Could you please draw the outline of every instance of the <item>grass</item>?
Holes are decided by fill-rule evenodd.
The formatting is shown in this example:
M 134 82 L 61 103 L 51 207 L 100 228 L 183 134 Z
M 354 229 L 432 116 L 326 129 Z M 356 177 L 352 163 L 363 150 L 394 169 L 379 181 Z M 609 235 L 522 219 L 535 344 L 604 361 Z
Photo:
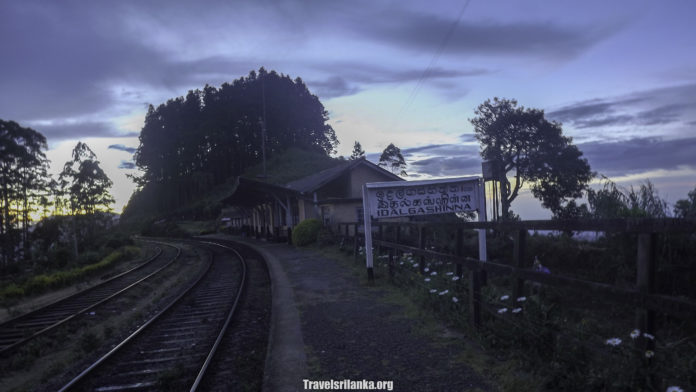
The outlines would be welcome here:
M 387 270 L 379 268 L 375 269 L 375 283 L 368 283 L 363 258 L 356 262 L 353 256 L 332 247 L 316 247 L 310 248 L 319 252 L 325 257 L 338 261 L 354 275 L 360 279 L 365 289 L 377 290 L 385 294 L 380 297 L 385 303 L 399 306 L 403 311 L 397 317 L 414 321 L 417 325 L 415 330 L 425 341 L 432 340 L 434 345 L 453 345 L 452 336 L 456 335 L 458 355 L 452 359 L 457 363 L 463 363 L 492 384 L 495 389 L 506 391 L 535 391 L 543 381 L 537 374 L 527 371 L 521 362 L 514 358 L 501 357 L 493 350 L 487 346 L 481 336 L 466 323 L 453 324 L 453 320 L 424 302 L 421 294 L 407 290 L 405 296 L 403 288 L 390 284 Z M 310 357 L 310 365 L 313 363 Z
M 287 183 L 335 166 L 345 162 L 320 153 L 307 151 L 296 148 L 290 148 L 281 154 L 275 155 L 268 160 L 266 167 L 266 177 L 265 181 L 277 185 L 283 185 Z M 262 163 L 248 168 L 242 176 L 254 180 L 260 180 L 259 176 L 263 176 L 263 170 Z
M 46 385 L 58 382 L 67 374 L 75 374 L 73 367 L 82 369 L 93 360 L 102 355 L 123 338 L 135 327 L 142 324 L 144 318 L 173 298 L 181 287 L 193 277 L 198 275 L 204 256 L 197 251 L 189 251 L 187 247 L 180 260 L 153 280 L 134 288 L 133 296 L 116 298 L 109 306 L 125 310 L 121 312 L 103 312 L 97 308 L 95 316 L 66 324 L 48 336 L 40 337 L 9 357 L 0 359 L 0 389 L 12 391 L 47 390 L 56 390 L 59 385 Z
M 98 262 L 82 266 L 34 276 L 27 279 L 21 284 L 13 283 L 0 290 L 0 303 L 7 305 L 9 301 L 14 301 L 24 297 L 43 293 L 47 291 L 61 288 L 80 281 L 112 267 L 116 263 L 129 258 L 133 258 L 141 254 L 141 248 L 134 246 L 124 246 L 110 253 Z

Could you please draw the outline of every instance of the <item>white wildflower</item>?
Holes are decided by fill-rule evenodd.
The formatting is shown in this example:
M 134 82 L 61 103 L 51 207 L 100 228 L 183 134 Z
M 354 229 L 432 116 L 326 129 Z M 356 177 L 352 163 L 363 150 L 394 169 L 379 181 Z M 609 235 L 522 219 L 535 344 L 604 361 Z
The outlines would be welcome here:
M 506 308 L 502 308 L 497 311 L 500 314 L 506 313 L 509 310 Z
M 678 386 L 669 386 L 666 390 L 666 392 L 683 392 L 683 389 Z
M 424 280 L 425 282 L 429 282 L 432 280 L 429 278 L 425 278 Z
M 653 340 L 655 339 L 655 336 L 651 334 L 647 333 L 643 333 L 643 336 L 648 339 Z
M 512 311 L 512 313 L 518 313 L 522 311 L 522 308 L 518 307 L 519 308 L 514 308 Z
M 519 297 L 515 300 L 518 302 L 522 302 L 526 301 L 527 298 L 523 296 L 524 297 Z
M 437 272 L 436 271 L 432 271 L 430 275 L 432 276 L 436 276 L 437 274 Z
M 645 357 L 647 358 L 651 358 L 655 355 L 654 351 L 650 350 L 647 350 L 645 353 Z
M 453 272 L 447 272 L 446 274 L 447 276 L 451 276 L 455 273 Z
M 441 296 L 446 294 L 450 291 L 446 289 L 447 290 L 444 290 L 440 292 L 439 293 L 440 297 Z
M 405 263 L 403 262 L 398 263 L 401 265 L 402 265 Z
M 504 295 L 500 297 L 501 302 L 502 301 L 506 301 L 505 300 L 509 299 L 509 295 Z
M 630 333 L 630 337 L 633 339 L 635 339 L 640 336 L 640 330 L 636 329 L 635 329 Z
M 424 272 L 429 272 L 430 269 L 427 267 L 425 269 L 424 267 Z
M 437 290 L 435 289 L 430 289 L 429 291 L 431 294 L 437 292 Z
M 605 341 L 605 344 L 613 346 L 617 346 L 621 344 L 622 340 L 619 338 L 610 338 Z
M 458 276 L 454 276 L 452 279 L 452 281 L 456 281 L 460 279 L 460 277 Z

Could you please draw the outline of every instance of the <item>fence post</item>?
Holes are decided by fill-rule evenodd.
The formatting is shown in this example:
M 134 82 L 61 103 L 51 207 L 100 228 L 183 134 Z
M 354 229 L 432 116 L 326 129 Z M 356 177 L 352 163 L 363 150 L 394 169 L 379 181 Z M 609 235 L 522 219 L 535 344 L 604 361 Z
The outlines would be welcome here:
M 384 239 L 383 232 L 383 226 L 381 225 L 379 225 L 378 230 L 378 240 L 381 241 Z M 377 254 L 381 256 L 382 252 L 383 249 L 380 243 L 377 248 Z
M 524 268 L 524 260 L 526 248 L 526 239 L 527 231 L 524 229 L 520 229 L 515 231 L 514 242 L 514 256 L 513 254 L 514 267 L 519 268 Z M 514 284 L 513 291 L 513 297 L 515 301 L 517 297 L 518 298 L 524 296 L 524 279 L 517 277 Z
M 462 257 L 464 252 L 463 251 L 463 229 L 461 228 L 457 228 L 456 233 L 456 238 L 455 255 L 458 257 Z M 458 263 L 457 263 L 455 269 L 456 267 L 456 276 L 461 277 L 462 275 L 462 264 Z
M 357 262 L 358 258 L 359 238 L 358 236 L 358 223 L 354 224 L 354 241 L 353 250 L 354 258 Z
M 400 226 L 395 226 L 396 233 L 395 234 L 395 243 L 400 244 L 401 234 Z M 397 258 L 400 257 L 401 253 L 401 251 L 397 250 L 395 250 L 395 254 Z
M 642 233 L 638 234 L 637 259 L 637 274 L 636 287 L 641 296 L 654 293 L 656 286 L 655 278 L 656 268 L 655 255 L 656 233 Z M 636 310 L 636 328 L 644 333 L 655 335 L 655 311 L 641 307 Z M 650 339 L 638 339 L 638 343 L 642 351 L 654 349 L 654 341 Z
M 426 234 L 425 227 L 420 225 L 419 230 L 419 240 L 418 245 L 419 249 L 424 250 L 425 250 L 426 239 L 425 238 Z M 421 274 L 425 274 L 424 267 L 425 269 L 425 257 L 421 255 L 419 258 L 419 266 L 420 272 Z
M 481 321 L 481 274 L 478 268 L 475 268 L 470 271 L 469 300 L 469 304 L 470 316 L 471 322 L 474 327 L 478 329 L 480 327 Z
M 293 228 L 289 227 L 287 229 L 287 242 L 290 246 L 291 245 L 293 244 L 292 239 L 292 229 Z
M 394 249 L 390 249 L 389 251 L 388 262 L 388 267 L 389 271 L 390 279 L 393 283 L 394 273 Z

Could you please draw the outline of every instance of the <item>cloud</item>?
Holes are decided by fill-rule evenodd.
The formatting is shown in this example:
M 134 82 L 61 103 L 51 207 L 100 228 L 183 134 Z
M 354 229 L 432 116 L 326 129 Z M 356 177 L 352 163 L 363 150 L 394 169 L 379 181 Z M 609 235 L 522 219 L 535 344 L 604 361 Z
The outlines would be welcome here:
M 460 176 L 470 174 L 481 173 L 481 159 L 478 157 L 451 157 L 438 156 L 416 161 L 410 163 L 411 171 L 421 174 L 425 174 L 436 177 L 449 176 Z
M 119 165 L 118 168 L 121 169 L 125 169 L 129 170 L 131 169 L 135 169 L 136 167 L 135 163 L 131 161 L 128 161 L 122 160 Z
M 552 22 L 521 22 L 469 21 L 463 20 L 458 25 L 447 44 L 443 49 L 444 53 L 469 56 L 473 54 L 492 55 L 507 55 L 552 58 L 565 58 L 574 57 L 601 41 L 611 36 L 621 29 L 622 24 L 572 27 L 558 25 Z M 402 48 L 417 52 L 426 51 L 430 53 L 436 48 L 440 47 L 442 41 L 455 21 L 452 15 L 445 17 L 429 14 L 420 14 L 403 10 L 399 11 L 390 10 L 378 15 L 379 22 L 363 24 L 363 28 L 356 29 L 355 33 Z
M 374 64 L 355 62 L 330 62 L 328 63 L 317 63 L 312 66 L 315 70 L 332 75 L 323 80 L 317 80 L 308 82 L 318 96 L 329 98 L 352 95 L 362 91 L 365 86 L 381 84 L 400 83 L 415 81 L 422 79 L 432 81 L 436 85 L 441 81 L 452 79 L 485 75 L 494 71 L 482 68 L 447 69 L 439 67 L 429 69 L 426 74 L 423 69 L 399 69 L 389 68 Z M 445 86 L 451 88 L 451 83 Z
M 569 124 L 578 129 L 617 126 L 640 126 L 640 127 L 683 123 L 688 124 L 690 119 L 696 116 L 696 84 L 677 85 L 641 91 L 619 97 L 595 99 L 576 103 L 547 112 L 547 118 Z
M 627 140 L 611 142 L 591 142 L 578 144 L 578 148 L 584 153 L 593 170 L 609 176 L 622 175 L 660 169 L 669 170 L 684 166 L 696 168 L 696 159 L 694 159 L 694 151 L 696 151 L 696 137 L 666 140 L 659 138 L 650 138 L 640 137 Z
M 330 98 L 353 95 L 359 92 L 361 90 L 356 86 L 350 86 L 348 82 L 344 78 L 337 76 L 332 76 L 325 80 L 321 81 L 312 81 L 307 83 L 312 87 L 312 92 L 317 95 L 324 98 Z
M 28 122 L 30 126 L 44 135 L 51 142 L 71 139 L 75 139 L 93 137 L 116 137 L 131 136 L 121 134 L 111 123 L 96 121 L 84 121 L 80 122 L 66 121 L 43 121 L 34 123 Z
M 108 146 L 108 149 L 112 149 L 119 150 L 133 154 L 138 149 L 133 147 L 128 147 L 122 144 L 113 144 Z

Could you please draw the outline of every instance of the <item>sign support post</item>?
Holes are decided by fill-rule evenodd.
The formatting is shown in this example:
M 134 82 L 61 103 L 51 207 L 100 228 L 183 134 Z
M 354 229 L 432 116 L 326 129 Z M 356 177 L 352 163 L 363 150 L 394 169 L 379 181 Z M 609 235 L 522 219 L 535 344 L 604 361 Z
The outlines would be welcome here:
M 372 248 L 372 235 L 370 207 L 370 200 L 368 196 L 367 185 L 366 183 L 363 187 L 363 216 L 364 220 L 365 242 L 364 250 L 366 257 L 366 262 L 368 278 L 368 282 L 374 282 L 373 255 Z M 357 237 L 357 226 L 355 236 Z

